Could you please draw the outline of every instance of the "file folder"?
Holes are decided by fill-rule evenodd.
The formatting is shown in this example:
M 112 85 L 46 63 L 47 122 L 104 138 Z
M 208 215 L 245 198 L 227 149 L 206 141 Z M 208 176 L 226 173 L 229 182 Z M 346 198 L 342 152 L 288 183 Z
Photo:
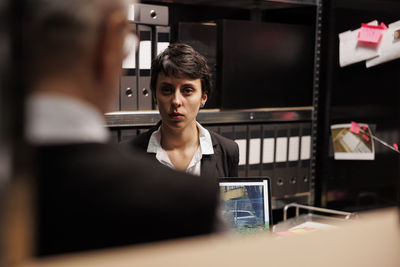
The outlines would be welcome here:
M 262 176 L 273 177 L 274 175 L 274 169 L 275 147 L 275 133 L 274 126 L 269 124 L 264 124 L 263 127 L 262 151 Z
M 135 69 L 131 69 L 129 73 L 129 75 L 122 76 L 120 79 L 120 98 L 121 110 L 128 111 L 132 111 L 137 110 L 137 86 L 136 71 Z
M 310 179 L 310 169 L 311 147 L 311 124 L 307 123 L 301 124 L 300 131 L 300 164 L 298 184 L 298 193 L 306 192 L 310 192 L 310 187 L 309 183 Z
M 138 68 L 138 88 L 137 92 L 138 106 L 138 110 L 150 110 L 153 108 L 152 99 L 152 94 L 150 88 L 150 74 L 152 55 L 152 27 L 145 25 L 137 25 L 137 32 L 139 36 L 138 62 L 137 64 Z
M 234 141 L 238 144 L 239 148 L 239 161 L 238 172 L 238 176 L 243 177 L 247 177 L 248 175 L 247 169 L 248 163 L 248 144 L 247 125 L 235 125 L 234 128 Z
M 298 125 L 292 125 L 292 127 L 290 130 L 289 142 L 288 159 L 289 162 L 298 162 L 299 158 L 300 146 L 299 147 L 300 141 L 300 136 L 299 138 L 300 131 L 298 127 Z
M 221 135 L 225 137 L 234 141 L 235 140 L 234 133 L 234 129 L 232 125 L 223 125 L 225 126 L 220 126 L 219 130 Z
M 120 83 L 119 110 L 137 110 L 137 88 L 136 65 L 136 61 L 137 53 L 136 55 L 137 40 L 133 38 L 132 40 L 126 40 L 129 42 L 124 45 L 128 45 L 129 50 L 128 54 L 124 60 L 122 65 L 123 71 L 123 75 L 120 79 Z M 133 29 L 131 30 L 136 30 L 136 24 L 132 24 L 128 25 Z
M 136 3 L 129 6 L 128 15 L 128 20 L 143 24 L 152 25 L 168 25 L 169 17 L 168 7 L 160 5 L 152 5 L 146 4 Z
M 297 185 L 299 177 L 299 156 L 300 146 L 299 148 L 300 141 L 299 132 L 300 132 L 298 124 L 292 123 L 294 124 L 290 124 L 288 134 L 289 132 L 288 139 L 288 160 L 286 165 L 287 181 L 286 191 L 285 194 L 289 196 L 295 195 L 298 191 L 298 185 Z
M 166 26 L 156 26 L 156 55 L 160 54 L 160 53 L 168 47 L 170 43 L 170 27 Z
M 281 125 L 276 125 L 275 136 L 276 140 L 275 147 L 275 153 L 274 174 L 273 179 L 274 183 L 272 188 L 273 188 L 276 197 L 282 197 L 287 194 L 288 182 L 287 160 L 288 144 L 288 130 L 285 124 L 284 126 Z
M 128 35 L 126 40 L 125 41 L 124 45 L 124 49 L 126 49 L 128 53 L 124 59 L 122 65 L 123 70 L 124 68 L 125 75 L 129 75 L 129 73 L 132 69 L 136 69 L 136 48 L 138 44 L 138 40 L 137 37 L 132 34 Z M 129 26 L 131 30 L 132 31 L 136 32 L 136 24 L 130 22 Z
M 252 176 L 253 177 L 257 176 L 261 176 L 262 167 L 261 160 L 261 143 L 262 130 L 261 125 L 249 125 L 249 157 L 248 172 L 248 176 Z
M 301 193 L 309 192 L 310 190 L 310 160 L 302 160 L 301 162 L 300 169 L 301 175 L 299 175 L 298 184 L 298 192 Z

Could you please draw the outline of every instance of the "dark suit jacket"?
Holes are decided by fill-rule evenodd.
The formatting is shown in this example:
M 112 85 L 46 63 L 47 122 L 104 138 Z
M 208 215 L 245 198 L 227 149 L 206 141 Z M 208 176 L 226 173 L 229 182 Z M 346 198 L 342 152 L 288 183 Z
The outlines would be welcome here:
M 203 155 L 201 162 L 201 175 L 220 177 L 237 177 L 238 175 L 239 150 L 238 146 L 235 142 L 216 133 L 209 130 L 211 136 L 214 152 L 214 154 L 210 155 Z M 120 145 L 134 149 L 138 149 L 146 152 L 150 138 L 153 132 L 157 130 L 162 123 L 160 122 L 154 127 L 153 127 L 146 132 L 129 141 Z M 155 157 L 156 153 L 151 153 L 150 155 L 154 160 L 158 162 Z
M 163 166 L 156 166 L 142 155 L 131 151 L 122 151 L 115 145 L 90 143 L 52 146 L 41 146 L 36 148 L 37 205 L 38 211 L 37 234 L 37 256 L 139 243 L 209 233 L 214 231 L 216 211 L 218 198 L 216 192 L 218 186 L 214 178 L 204 176 L 204 179 L 175 171 Z

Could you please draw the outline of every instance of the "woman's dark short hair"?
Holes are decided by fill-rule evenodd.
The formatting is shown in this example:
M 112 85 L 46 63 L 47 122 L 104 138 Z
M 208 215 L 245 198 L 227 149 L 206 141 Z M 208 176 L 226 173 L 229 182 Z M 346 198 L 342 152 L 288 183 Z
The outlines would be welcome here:
M 155 93 L 158 75 L 160 72 L 169 77 L 179 77 L 186 76 L 193 79 L 197 79 L 200 78 L 202 87 L 202 93 L 206 93 L 210 97 L 211 89 L 211 73 L 207 63 L 206 59 L 189 45 L 180 43 L 169 44 L 168 48 L 167 48 L 153 59 L 151 67 L 151 80 L 150 87 L 155 97 Z

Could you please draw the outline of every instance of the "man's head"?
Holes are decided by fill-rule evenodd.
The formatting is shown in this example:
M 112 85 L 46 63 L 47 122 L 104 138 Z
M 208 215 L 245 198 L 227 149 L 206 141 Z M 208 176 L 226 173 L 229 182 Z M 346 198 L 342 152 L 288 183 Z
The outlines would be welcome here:
M 201 89 L 203 94 L 210 96 L 211 92 L 211 73 L 205 58 L 196 51 L 189 45 L 180 43 L 176 43 L 170 45 L 152 61 L 151 70 L 151 82 L 150 87 L 155 98 L 156 92 L 157 79 L 160 73 L 168 77 L 174 77 L 178 78 L 187 77 L 193 79 L 201 79 Z
M 127 9 L 127 0 L 27 0 L 28 5 L 27 9 L 25 42 L 28 60 L 29 80 L 35 93 L 39 91 L 64 94 L 81 99 L 94 105 L 102 111 L 106 110 L 110 100 L 117 95 L 118 80 L 122 70 L 121 66 L 124 55 L 123 46 L 128 30 L 126 15 Z

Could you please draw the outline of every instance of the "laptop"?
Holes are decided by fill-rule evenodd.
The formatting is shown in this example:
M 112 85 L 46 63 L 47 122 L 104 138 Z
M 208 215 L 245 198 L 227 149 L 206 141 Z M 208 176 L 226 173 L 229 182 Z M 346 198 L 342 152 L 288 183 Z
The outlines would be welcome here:
M 221 203 L 220 208 L 221 216 L 225 223 L 234 230 L 240 232 L 248 232 L 264 230 L 271 230 L 272 224 L 270 177 L 219 177 L 219 183 Z

